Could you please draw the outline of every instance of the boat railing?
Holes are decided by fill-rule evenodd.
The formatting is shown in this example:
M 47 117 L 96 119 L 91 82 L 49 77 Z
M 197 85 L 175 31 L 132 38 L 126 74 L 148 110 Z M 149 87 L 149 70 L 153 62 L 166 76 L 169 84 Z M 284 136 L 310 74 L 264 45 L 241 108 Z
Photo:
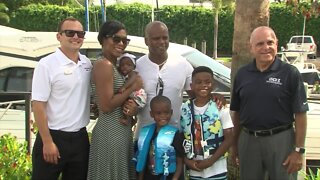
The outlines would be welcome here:
M 23 97 L 23 99 L 21 100 L 4 102 L 0 102 L 1 113 L 0 116 L 0 120 L 1 122 L 4 118 L 6 114 L 7 115 L 10 109 L 15 108 L 18 106 L 20 107 L 24 107 L 20 110 L 24 111 L 25 121 L 24 134 L 25 132 L 25 140 L 27 143 L 27 149 L 29 153 L 31 149 L 31 126 L 30 128 L 31 122 L 31 93 L 29 92 L 0 92 L 0 98 L 3 97 Z
M 302 68 L 307 69 L 317 69 L 315 64 L 313 63 L 304 63 L 304 67 Z

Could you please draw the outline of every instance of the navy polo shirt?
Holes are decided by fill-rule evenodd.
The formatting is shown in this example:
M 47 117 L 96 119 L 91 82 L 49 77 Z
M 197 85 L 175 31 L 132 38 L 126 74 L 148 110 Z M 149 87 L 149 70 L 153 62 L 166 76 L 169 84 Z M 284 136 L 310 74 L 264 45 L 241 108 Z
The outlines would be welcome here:
M 263 130 L 290 124 L 294 121 L 294 113 L 304 112 L 308 111 L 308 107 L 306 95 L 302 79 L 300 74 L 297 68 L 276 58 L 272 65 L 266 71 L 261 72 L 257 69 L 255 60 L 251 63 L 239 69 L 235 78 L 234 83 L 230 107 L 230 110 L 239 112 L 240 116 L 240 124 L 245 127 L 251 130 Z

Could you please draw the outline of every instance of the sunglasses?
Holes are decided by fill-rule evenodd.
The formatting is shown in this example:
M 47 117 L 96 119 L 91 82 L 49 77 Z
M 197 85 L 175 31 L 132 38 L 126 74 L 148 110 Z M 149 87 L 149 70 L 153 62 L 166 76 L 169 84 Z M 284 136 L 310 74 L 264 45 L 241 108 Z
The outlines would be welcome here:
M 60 34 L 65 33 L 66 36 L 69 37 L 74 37 L 75 34 L 77 34 L 77 37 L 80 38 L 84 38 L 86 32 L 85 31 L 81 31 L 69 30 L 64 30 L 60 32 Z
M 129 44 L 130 40 L 130 39 L 125 38 L 127 37 L 123 37 L 123 38 L 116 35 L 107 35 L 104 37 L 108 38 L 112 38 L 113 42 L 118 44 L 119 43 L 121 42 L 125 45 Z
M 158 92 L 157 95 L 162 96 L 164 88 L 164 84 L 162 78 L 158 77 L 158 81 L 156 89 L 156 92 Z

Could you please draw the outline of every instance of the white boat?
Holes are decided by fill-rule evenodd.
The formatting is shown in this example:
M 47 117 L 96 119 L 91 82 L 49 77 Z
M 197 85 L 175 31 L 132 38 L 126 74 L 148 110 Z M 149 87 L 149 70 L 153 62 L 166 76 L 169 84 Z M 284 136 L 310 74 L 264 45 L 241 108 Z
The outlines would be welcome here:
M 317 69 L 315 64 L 310 62 L 307 62 L 307 56 L 308 56 L 307 52 L 303 51 L 282 51 L 278 53 L 278 56 L 281 60 L 286 62 L 289 63 L 294 66 L 298 69 L 302 76 L 303 81 L 309 84 L 309 85 L 313 85 L 317 82 L 315 81 L 320 81 L 320 71 Z

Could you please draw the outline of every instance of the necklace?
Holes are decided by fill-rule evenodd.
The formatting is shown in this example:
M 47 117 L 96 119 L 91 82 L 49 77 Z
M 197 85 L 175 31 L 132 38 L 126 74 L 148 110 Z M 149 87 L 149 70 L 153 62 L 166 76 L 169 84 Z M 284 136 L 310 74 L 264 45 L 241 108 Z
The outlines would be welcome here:
M 166 59 L 165 61 L 160 64 L 158 64 L 159 67 L 164 65 L 167 61 Z

